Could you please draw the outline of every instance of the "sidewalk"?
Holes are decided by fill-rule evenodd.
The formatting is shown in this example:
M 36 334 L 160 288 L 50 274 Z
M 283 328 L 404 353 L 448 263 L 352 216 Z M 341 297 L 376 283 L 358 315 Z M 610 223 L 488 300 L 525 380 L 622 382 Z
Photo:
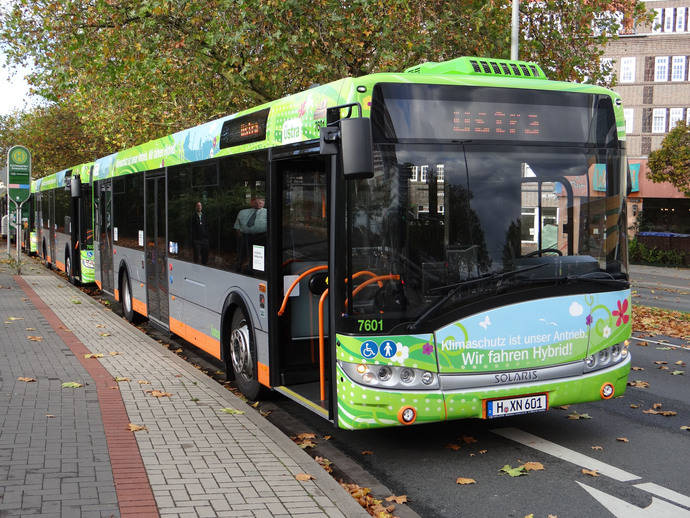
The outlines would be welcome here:
M 0 516 L 76 516 L 246 517 L 367 517 L 366 512 L 313 459 L 254 410 L 200 371 L 61 279 L 37 266 L 24 268 L 23 278 L 12 277 L 0 264 L 0 319 L 10 324 L 0 324 L 0 428 Z M 68 380 L 84 384 L 83 388 L 60 388 Z M 148 427 L 145 431 L 130 432 L 129 423 Z M 295 475 L 309 473 L 315 480 L 297 481 Z M 35 384 L 16 380 L 20 376 L 37 378 Z M 244 414 L 222 413 L 223 407 L 239 410 Z M 102 354 L 103 358 L 83 358 L 86 353 Z M 38 343 L 27 339 L 29 335 L 43 337 Z

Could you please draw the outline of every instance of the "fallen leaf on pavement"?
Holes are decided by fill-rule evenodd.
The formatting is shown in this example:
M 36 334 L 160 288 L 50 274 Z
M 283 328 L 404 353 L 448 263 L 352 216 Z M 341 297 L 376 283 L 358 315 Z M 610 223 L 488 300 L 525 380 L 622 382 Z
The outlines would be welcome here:
M 296 438 L 299 440 L 310 439 L 314 439 L 316 438 L 316 434 L 312 433 L 301 433 L 296 436 Z
M 527 475 L 527 473 L 524 467 L 525 466 L 519 466 L 513 469 L 510 465 L 506 464 L 499 470 L 508 474 L 512 477 L 517 477 L 523 475 Z
M 108 354 L 111 356 L 116 356 L 121 354 L 120 352 L 116 351 L 112 351 Z
M 683 430 L 690 431 L 690 426 L 686 425 L 683 425 L 679 427 L 681 428 L 679 429 Z
M 138 380 L 138 383 L 142 385 L 149 384 L 150 384 L 150 382 L 146 380 Z
M 322 437 L 324 438 L 322 439 L 327 440 L 329 440 L 333 437 L 330 435 L 326 435 Z
M 639 346 L 646 347 L 648 346 L 648 342 L 646 341 L 640 341 L 636 344 Z
M 72 299 L 71 303 L 72 302 L 74 304 L 81 304 L 81 301 L 76 299 Z
M 594 477 L 598 477 L 601 475 L 596 471 L 598 470 L 591 470 L 583 468 L 582 470 L 581 470 L 583 474 L 588 475 Z
M 645 369 L 643 367 L 633 366 L 631 369 L 634 371 L 644 371 Z
M 556 408 L 560 409 L 565 410 L 569 409 L 570 405 L 563 405 L 556 407 Z
M 8 320 L 13 321 L 20 320 L 24 320 L 24 318 L 22 317 L 14 317 L 12 316 L 8 318 Z
M 669 363 L 666 361 L 654 361 L 654 364 L 659 365 L 663 365 Z
M 36 380 L 35 378 L 27 377 L 18 377 L 17 379 L 18 381 L 22 381 L 28 383 L 32 382 L 36 382 Z
M 222 412 L 232 415 L 241 415 L 245 413 L 244 411 L 231 408 L 227 407 L 229 408 L 223 408 L 219 410 Z
M 389 502 L 395 502 L 398 504 L 402 504 L 407 503 L 408 499 L 406 495 L 402 495 L 396 496 L 397 495 L 392 495 L 388 497 L 385 500 Z
M 630 441 L 625 437 L 617 437 L 616 440 L 620 442 L 628 443 Z
M 88 353 L 90 354 L 85 354 L 84 357 L 85 359 L 96 358 L 102 358 L 104 355 L 101 353 Z
M 462 438 L 463 442 L 467 444 L 475 443 L 479 442 L 474 437 L 470 436 L 463 435 Z
M 360 454 L 365 455 L 373 455 L 373 451 L 367 450 L 365 450 L 360 452 L 362 453 Z
M 675 371 L 671 372 L 671 375 L 684 375 L 684 371 L 678 370 L 673 370 Z
M 99 336 L 104 337 L 112 336 L 110 335 L 112 334 L 105 332 L 101 333 L 99 333 Z
M 636 409 L 637 407 L 638 409 L 640 405 L 636 404 L 630 404 L 630 407 Z
M 161 398 L 162 397 L 171 397 L 173 394 L 157 390 L 148 390 L 150 391 L 146 391 L 146 393 L 150 393 L 153 397 Z
M 126 377 L 116 377 L 115 376 L 114 381 L 119 382 L 127 382 L 131 381 L 130 378 Z
M 459 477 L 456 479 L 456 483 L 460 485 L 465 485 L 476 484 L 476 480 L 471 478 Z
M 62 383 L 62 388 L 79 388 L 83 387 L 83 385 L 79 383 L 75 382 L 66 382 Z
M 32 336 L 31 335 L 27 336 L 27 340 L 39 342 L 43 340 L 44 339 L 40 336 Z
M 46 414 L 46 417 L 49 418 L 55 418 L 55 415 L 50 414 Z
M 484 449 L 480 450 L 477 452 L 481 455 L 485 454 L 488 450 Z
M 586 413 L 580 414 L 577 412 L 573 412 L 573 413 L 568 415 L 567 418 L 571 420 L 587 419 L 591 419 L 590 415 Z
M 677 361 L 673 364 L 681 366 L 685 366 L 687 364 L 684 361 L 680 360 L 678 361 Z
M 596 446 L 591 446 L 591 449 L 597 451 L 602 451 L 603 449 L 603 447 L 598 445 L 594 445 Z
M 454 451 L 460 450 L 461 448 L 461 446 L 457 444 L 453 443 L 450 443 L 445 445 L 445 448 L 450 449 Z
M 322 466 L 324 470 L 331 474 L 333 470 L 332 465 L 332 461 L 326 458 L 319 456 L 315 456 L 315 459 L 317 463 Z
M 133 432 L 140 431 L 148 431 L 147 427 L 143 425 L 138 425 L 131 423 L 129 423 L 128 428 L 129 426 L 129 430 Z
M 309 474 L 303 473 L 302 473 L 295 475 L 295 477 L 298 481 L 306 481 L 315 479 L 315 477 Z
M 641 388 L 648 388 L 649 386 L 649 382 L 638 380 L 634 380 L 636 381 L 628 381 L 627 385 L 629 386 Z
M 527 471 L 536 471 L 543 470 L 545 469 L 543 465 L 539 462 L 528 462 L 522 465 L 522 467 Z

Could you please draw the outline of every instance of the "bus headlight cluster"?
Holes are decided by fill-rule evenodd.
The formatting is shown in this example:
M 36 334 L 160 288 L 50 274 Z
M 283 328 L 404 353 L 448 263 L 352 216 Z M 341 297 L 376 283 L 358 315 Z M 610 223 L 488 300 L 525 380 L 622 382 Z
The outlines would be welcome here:
M 613 365 L 627 358 L 628 354 L 628 341 L 626 340 L 625 342 L 619 343 L 604 349 L 586 357 L 584 360 L 586 370 L 589 371 L 600 369 Z
M 430 371 L 408 367 L 384 365 L 372 365 L 360 363 L 351 363 L 339 361 L 340 366 L 350 379 L 356 383 L 372 387 L 392 389 L 426 390 L 439 388 L 439 383 L 438 376 L 434 373 Z

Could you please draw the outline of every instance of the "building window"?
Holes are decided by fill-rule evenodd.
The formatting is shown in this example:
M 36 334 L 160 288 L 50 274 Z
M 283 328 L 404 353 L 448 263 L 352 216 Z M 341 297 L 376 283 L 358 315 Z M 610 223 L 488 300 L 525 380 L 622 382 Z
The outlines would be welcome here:
M 428 167 L 429 166 L 425 165 L 420 167 L 420 181 L 424 183 L 426 183 L 427 179 L 427 175 Z
M 438 164 L 436 168 L 437 182 L 439 183 L 443 183 L 444 181 L 444 169 L 445 165 L 443 164 Z
M 643 137 L 641 140 L 641 154 L 645 156 L 650 154 L 651 150 L 651 138 L 649 137 Z
M 625 127 L 626 134 L 632 134 L 634 125 L 633 124 L 634 110 L 632 109 L 624 109 Z
M 683 119 L 683 108 L 671 108 L 669 112 L 669 131 L 675 127 L 677 122 Z
M 635 81 L 635 65 L 636 61 L 635 57 L 625 57 L 621 59 L 621 75 L 620 79 L 621 83 L 631 83 Z
M 666 130 L 666 108 L 656 108 L 653 110 L 652 133 L 664 133 Z
M 668 81 L 668 55 L 663 57 L 656 57 L 655 62 L 655 70 L 654 81 L 658 82 L 661 81 Z
M 681 8 L 677 8 L 676 15 L 676 32 L 685 32 L 686 9 L 685 7 Z
M 673 56 L 672 61 L 672 75 L 671 77 L 672 81 L 685 81 L 686 57 L 684 56 Z
M 690 125 L 690 109 L 689 107 L 686 111 L 686 123 L 689 127 Z
M 613 78 L 613 58 L 601 58 L 600 63 L 600 68 L 602 72 L 606 71 L 606 75 L 602 78 L 606 83 L 610 83 Z
M 644 86 L 643 89 L 643 104 L 653 104 L 653 99 L 654 95 L 653 86 Z
M 652 31 L 653 33 L 657 33 L 661 32 L 662 14 L 662 9 L 658 8 L 654 8 L 655 16 L 652 27 Z
M 410 179 L 412 182 L 416 182 L 418 179 L 418 166 L 413 166 L 411 170 L 411 174 Z
M 664 8 L 664 25 L 663 32 L 673 32 L 674 26 L 674 14 L 675 8 Z

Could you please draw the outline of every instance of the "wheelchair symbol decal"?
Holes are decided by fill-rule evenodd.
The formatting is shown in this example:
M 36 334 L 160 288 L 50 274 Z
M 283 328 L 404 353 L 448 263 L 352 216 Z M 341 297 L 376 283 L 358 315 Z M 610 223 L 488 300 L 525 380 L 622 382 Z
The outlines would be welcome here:
M 370 359 L 375 357 L 378 353 L 378 346 L 375 342 L 371 341 L 367 341 L 362 344 L 361 349 L 361 354 L 363 358 Z

